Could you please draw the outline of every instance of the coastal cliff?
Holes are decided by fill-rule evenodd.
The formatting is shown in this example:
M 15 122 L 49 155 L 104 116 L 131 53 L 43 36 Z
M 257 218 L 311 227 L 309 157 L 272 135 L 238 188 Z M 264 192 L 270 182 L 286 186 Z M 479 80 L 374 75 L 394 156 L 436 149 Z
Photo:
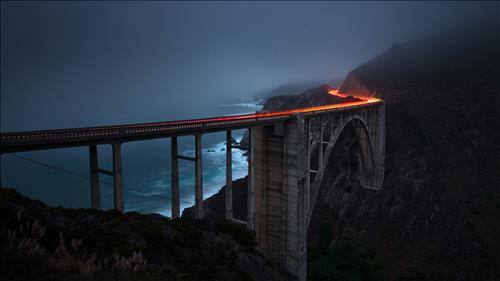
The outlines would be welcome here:
M 370 252 L 389 280 L 500 280 L 500 246 L 500 226 L 499 134 L 500 59 L 499 26 L 492 26 L 472 30 L 446 33 L 395 46 L 385 53 L 351 72 L 341 89 L 344 93 L 362 95 L 375 94 L 386 101 L 386 174 L 383 188 L 377 192 L 347 188 L 342 184 L 332 187 L 330 197 L 323 203 L 330 208 L 318 208 L 312 219 L 327 217 L 330 247 L 344 243 L 356 243 Z
M 500 221 L 499 138 L 500 56 L 499 31 L 497 25 L 465 31 L 444 33 L 394 46 L 384 54 L 350 72 L 341 88 L 341 93 L 359 96 L 377 96 L 386 101 L 386 174 L 383 187 L 380 191 L 365 190 L 356 184 L 359 162 L 359 151 L 354 132 L 347 131 L 340 136 L 332 157 L 335 164 L 326 176 L 335 178 L 331 187 L 320 191 L 308 233 L 308 279 L 315 280 L 500 280 L 500 241 Z M 298 96 L 281 96 L 269 98 L 264 105 L 264 110 L 273 111 L 333 103 L 323 85 Z M 218 206 L 219 214 L 223 215 L 224 195 L 220 192 L 207 200 L 209 209 Z M 235 201 L 247 198 L 242 191 Z

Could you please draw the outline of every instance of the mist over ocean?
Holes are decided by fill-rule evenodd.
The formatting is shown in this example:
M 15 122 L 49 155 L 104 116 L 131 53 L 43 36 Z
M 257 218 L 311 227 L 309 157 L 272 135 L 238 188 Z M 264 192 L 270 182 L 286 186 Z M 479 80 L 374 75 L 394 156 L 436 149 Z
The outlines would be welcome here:
M 171 212 L 170 189 L 170 138 L 124 143 L 122 147 L 122 169 L 124 186 L 126 211 L 136 211 L 142 213 L 159 213 L 170 217 Z M 90 185 L 88 179 L 39 165 L 5 154 L 1 159 L 2 186 L 13 188 L 28 196 L 53 206 L 60 206 L 78 208 L 88 208 L 90 204 Z M 225 131 L 202 135 L 203 155 L 203 174 L 204 198 L 211 196 L 225 184 Z M 85 176 L 89 176 L 88 147 L 73 148 L 19 153 L 19 155 Z M 218 101 L 206 107 L 206 111 L 189 114 L 188 107 L 179 109 L 179 115 L 183 119 L 252 113 L 260 109 L 259 105 L 249 99 L 226 103 Z M 179 160 L 181 209 L 194 205 L 194 162 Z M 233 167 L 233 180 L 247 175 L 248 167 L 244 151 L 232 149 Z M 100 174 L 100 181 L 111 184 L 100 184 L 102 209 L 113 208 L 112 185 L 112 177 Z M 111 170 L 111 145 L 100 145 L 98 149 L 99 167 Z M 179 154 L 194 156 L 194 136 L 178 137 Z M 239 141 L 246 130 L 235 130 L 232 137 Z M 169 112 L 167 120 L 181 119 L 175 117 L 176 113 Z

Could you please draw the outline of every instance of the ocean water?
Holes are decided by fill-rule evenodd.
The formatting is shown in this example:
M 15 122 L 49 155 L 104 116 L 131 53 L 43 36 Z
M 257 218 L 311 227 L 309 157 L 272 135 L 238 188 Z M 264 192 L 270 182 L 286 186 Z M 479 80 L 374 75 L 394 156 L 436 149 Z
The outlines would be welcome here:
M 18 153 L 18 155 L 78 174 L 82 177 L 20 159 L 10 155 L 3 155 L 1 159 L 2 186 L 14 188 L 24 194 L 52 206 L 61 206 L 77 208 L 86 208 L 90 206 L 90 186 L 88 178 L 89 174 L 88 147 L 61 149 Z M 159 213 L 170 217 L 171 211 L 170 183 L 171 179 L 170 164 L 170 138 L 124 143 L 122 147 L 122 166 L 125 206 L 126 211 L 136 211 L 142 213 Z M 225 163 L 226 159 L 225 142 L 225 132 L 203 134 L 202 138 L 203 178 L 204 198 L 211 196 L 225 184 Z M 179 160 L 180 192 L 181 208 L 192 206 L 194 202 L 194 177 L 195 167 L 192 161 Z M 245 100 L 244 102 L 222 104 L 210 107 L 211 112 L 205 112 L 206 117 L 215 116 L 245 114 L 254 112 L 260 109 L 260 105 L 254 102 Z M 248 166 L 244 151 L 232 149 L 232 161 L 233 180 L 247 176 Z M 101 183 L 101 202 L 103 209 L 113 208 L 112 187 L 112 178 L 106 175 L 100 174 L 100 181 L 110 184 Z M 99 167 L 111 170 L 111 145 L 100 145 L 98 149 Z M 194 156 L 194 136 L 178 137 L 179 154 Z M 236 130 L 231 134 L 238 142 L 246 130 Z M 199 112 L 192 118 L 201 116 Z

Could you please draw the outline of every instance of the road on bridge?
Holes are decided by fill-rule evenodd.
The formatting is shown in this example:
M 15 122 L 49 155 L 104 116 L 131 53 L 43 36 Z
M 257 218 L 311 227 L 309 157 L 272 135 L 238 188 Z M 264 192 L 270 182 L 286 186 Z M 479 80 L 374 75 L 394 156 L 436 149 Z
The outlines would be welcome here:
M 115 142 L 124 142 L 159 138 L 191 134 L 197 131 L 207 132 L 243 128 L 250 126 L 282 121 L 292 118 L 294 115 L 302 113 L 308 115 L 319 114 L 326 111 L 335 111 L 350 110 L 357 107 L 364 107 L 383 101 L 374 97 L 357 97 L 357 101 L 283 111 L 271 112 L 264 112 L 252 114 L 186 120 L 107 126 L 36 131 L 1 133 L 0 153 L 6 153 L 48 149 L 103 144 Z M 337 90 L 330 90 L 329 94 L 341 97 L 348 97 Z

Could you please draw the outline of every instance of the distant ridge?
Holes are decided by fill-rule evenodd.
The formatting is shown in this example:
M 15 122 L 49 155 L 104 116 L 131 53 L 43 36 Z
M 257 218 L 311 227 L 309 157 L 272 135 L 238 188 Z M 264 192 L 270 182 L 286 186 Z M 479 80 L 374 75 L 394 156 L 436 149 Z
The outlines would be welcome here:
M 307 91 L 318 87 L 324 84 L 327 84 L 335 88 L 339 88 L 342 85 L 343 79 L 332 79 L 331 81 L 321 80 L 312 81 L 292 82 L 282 84 L 275 88 L 271 89 L 264 90 L 259 92 L 255 95 L 255 98 L 264 102 L 267 98 L 277 96 L 283 96 L 298 95 L 303 93 Z

